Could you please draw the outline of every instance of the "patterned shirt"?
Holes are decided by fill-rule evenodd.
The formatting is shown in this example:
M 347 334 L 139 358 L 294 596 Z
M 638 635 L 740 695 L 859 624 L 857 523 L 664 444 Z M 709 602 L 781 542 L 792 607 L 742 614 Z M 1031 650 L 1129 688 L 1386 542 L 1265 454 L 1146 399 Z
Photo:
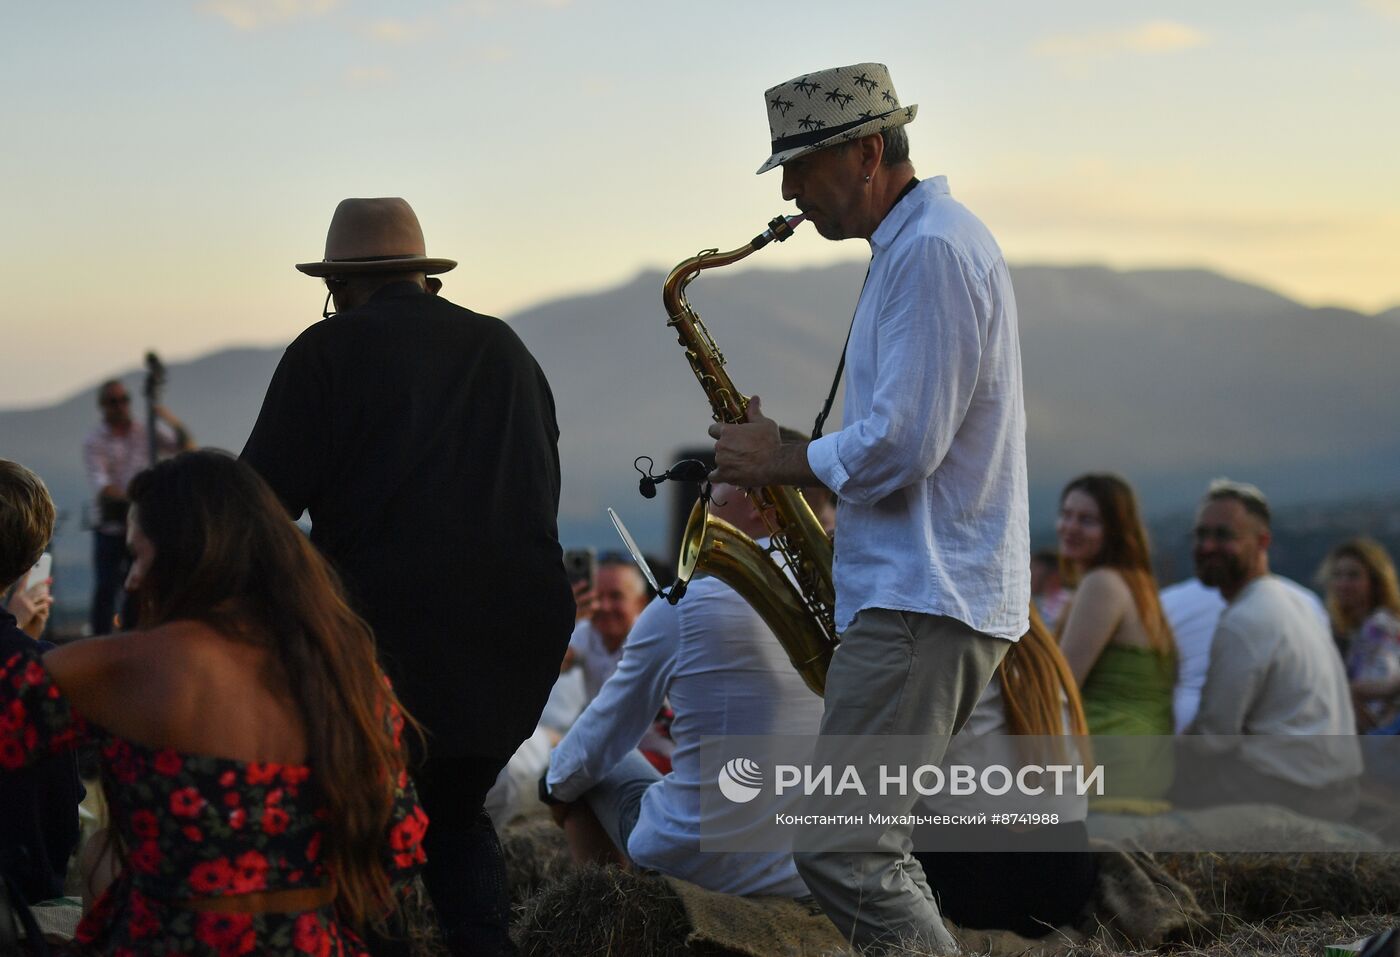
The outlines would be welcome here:
M 124 491 L 136 475 L 151 464 L 146 428 L 141 422 L 133 421 L 125 435 L 115 434 L 105 422 L 98 425 L 86 438 L 83 445 L 84 464 L 94 492 L 99 492 L 107 486 L 115 486 Z M 157 425 L 159 452 L 169 454 L 178 451 L 179 444 L 172 430 L 163 422 Z M 105 534 L 124 534 L 125 522 L 104 517 L 97 529 Z

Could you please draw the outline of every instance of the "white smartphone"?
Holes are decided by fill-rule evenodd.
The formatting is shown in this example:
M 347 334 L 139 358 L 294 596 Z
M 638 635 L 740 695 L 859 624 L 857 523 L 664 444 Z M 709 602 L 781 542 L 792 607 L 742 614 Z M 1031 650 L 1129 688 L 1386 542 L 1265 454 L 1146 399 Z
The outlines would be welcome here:
M 44 552 L 29 572 L 26 578 L 24 587 L 27 593 L 33 597 L 40 597 L 47 594 L 49 590 L 48 581 L 51 575 L 52 567 L 52 553 Z

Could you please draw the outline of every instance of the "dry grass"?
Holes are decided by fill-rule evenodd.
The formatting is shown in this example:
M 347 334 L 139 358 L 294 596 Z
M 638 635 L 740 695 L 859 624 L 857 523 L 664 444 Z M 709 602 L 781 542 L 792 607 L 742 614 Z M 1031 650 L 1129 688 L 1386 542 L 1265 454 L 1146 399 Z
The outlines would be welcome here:
M 1254 924 L 1287 915 L 1302 917 L 1339 917 L 1400 911 L 1400 853 L 1329 853 L 1289 854 L 1239 853 L 1158 854 L 1162 867 L 1191 888 L 1202 908 L 1215 917 Z
M 1324 947 L 1328 944 L 1353 941 L 1376 933 L 1395 924 L 1397 915 L 1381 913 L 1348 918 L 1336 917 L 1305 919 L 1294 916 L 1263 922 L 1232 922 L 1230 927 L 1214 939 L 1195 945 L 1178 945 L 1167 951 L 1128 951 L 1116 949 L 1097 940 L 1070 947 L 1062 957 L 1137 957 L 1169 953 L 1174 957 L 1294 957 L 1322 957 Z
M 573 869 L 564 833 L 547 815 L 525 819 L 507 828 L 501 839 L 502 851 L 506 869 L 508 891 L 513 908 L 520 909 L 545 884 L 562 876 Z
M 524 957 L 684 957 L 698 953 L 684 943 L 690 928 L 682 905 L 663 880 L 612 867 L 590 866 L 569 871 L 555 878 L 526 903 L 512 932 Z
M 1191 939 L 1153 950 L 1133 950 L 1102 936 L 1072 940 L 1053 935 L 1037 943 L 1011 937 L 980 952 L 998 957 L 1039 954 L 1056 957 L 1134 957 L 1147 954 L 1177 957 L 1322 957 L 1323 945 L 1366 937 L 1400 921 L 1400 854 L 1305 854 L 1218 853 L 1157 855 L 1161 868 L 1187 886 L 1210 918 Z M 506 848 L 513 899 L 520 903 L 513 933 L 525 957 L 712 957 L 732 951 L 685 943 L 690 927 L 682 902 L 664 880 L 612 868 L 574 868 L 568 861 L 560 833 L 547 823 L 507 835 Z M 909 957 L 928 957 L 921 950 L 894 950 Z

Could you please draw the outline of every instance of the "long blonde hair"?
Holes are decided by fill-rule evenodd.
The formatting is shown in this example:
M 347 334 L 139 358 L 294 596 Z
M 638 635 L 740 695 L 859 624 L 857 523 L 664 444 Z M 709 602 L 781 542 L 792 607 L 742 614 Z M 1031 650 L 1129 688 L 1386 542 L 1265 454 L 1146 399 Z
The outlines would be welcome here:
M 1011 646 L 998 669 L 1008 729 L 1011 734 L 1052 736 L 1067 733 L 1079 736 L 1087 734 L 1088 730 L 1079 688 L 1059 647 L 1033 605 L 1030 609 L 1030 628 L 1022 638 Z M 1064 728 L 1064 708 L 1067 701 L 1071 727 Z
M 1400 587 L 1395 566 L 1387 551 L 1378 541 L 1364 537 L 1358 537 L 1339 544 L 1330 551 L 1319 570 L 1318 578 L 1326 593 L 1326 606 L 1335 631 L 1339 634 L 1345 635 L 1361 625 L 1368 616 L 1378 608 L 1383 608 L 1400 617 Z M 1372 606 L 1358 615 L 1347 615 L 1340 609 L 1328 584 L 1337 561 L 1342 558 L 1352 558 L 1366 569 L 1369 581 Z

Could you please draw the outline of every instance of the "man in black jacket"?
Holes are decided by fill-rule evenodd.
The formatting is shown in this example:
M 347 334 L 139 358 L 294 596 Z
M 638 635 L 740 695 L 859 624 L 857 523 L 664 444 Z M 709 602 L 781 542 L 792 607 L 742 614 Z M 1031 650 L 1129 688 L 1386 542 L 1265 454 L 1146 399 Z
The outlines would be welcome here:
M 403 703 L 427 730 L 426 757 L 416 775 L 429 819 L 425 878 L 454 954 L 494 954 L 507 949 L 508 907 L 499 844 L 481 806 L 486 792 L 519 743 L 530 736 L 559 668 L 573 623 L 573 599 L 562 564 L 556 524 L 560 479 L 555 411 L 548 381 L 510 327 L 431 294 L 440 284 L 426 277 L 450 270 L 454 261 L 427 257 L 419 220 L 405 201 L 396 199 L 347 199 L 338 206 L 329 230 L 324 261 L 297 265 L 303 273 L 324 278 L 336 308 L 290 344 L 273 378 L 243 456 L 270 482 L 293 517 L 309 512 L 313 540 L 335 565 L 359 610 L 374 628 L 383 662 Z

